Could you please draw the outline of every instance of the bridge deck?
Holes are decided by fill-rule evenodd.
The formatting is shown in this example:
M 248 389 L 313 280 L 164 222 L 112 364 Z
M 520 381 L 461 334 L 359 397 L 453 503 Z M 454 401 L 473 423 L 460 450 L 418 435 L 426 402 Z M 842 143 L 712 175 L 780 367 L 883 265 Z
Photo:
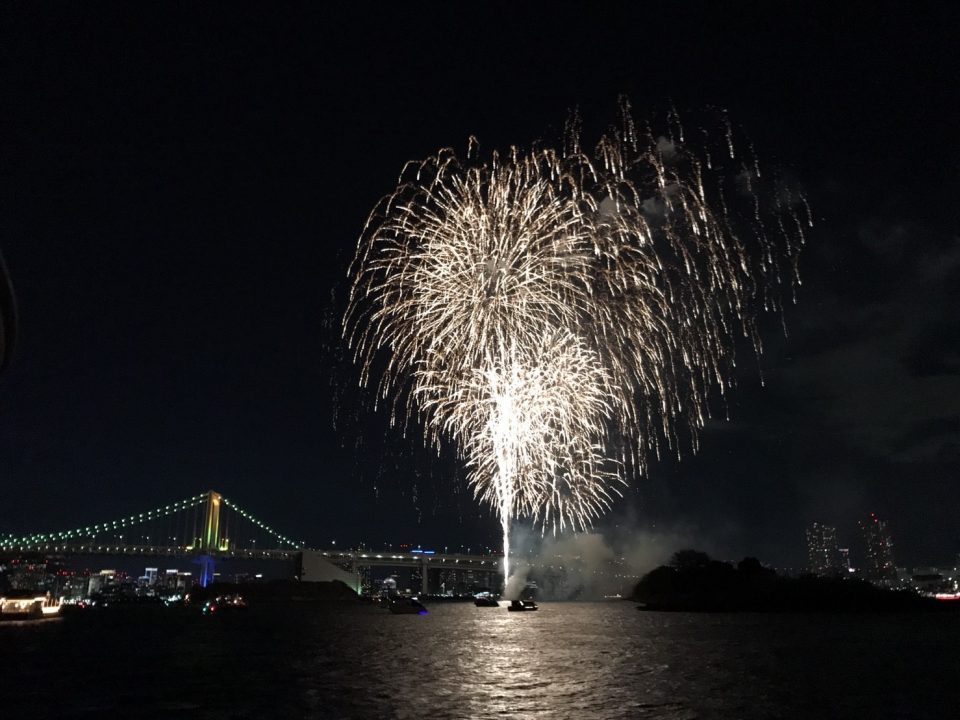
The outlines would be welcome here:
M 425 564 L 435 567 L 439 565 L 450 566 L 459 565 L 474 568 L 480 567 L 495 570 L 502 567 L 502 556 L 494 555 L 472 555 L 457 553 L 438 553 L 428 554 L 357 550 L 321 550 L 322 555 L 334 562 L 348 562 L 355 565 L 364 566 L 419 566 Z
M 7 552 L 34 552 L 66 555 L 93 554 L 145 555 L 162 556 L 185 556 L 208 555 L 220 558 L 267 559 L 291 559 L 300 551 L 292 549 L 239 549 L 208 551 L 180 546 L 53 543 L 38 543 L 7 546 L 3 550 Z M 321 554 L 334 562 L 348 563 L 360 566 L 421 566 L 425 564 L 432 566 L 461 566 L 474 568 L 497 569 L 502 565 L 502 556 L 492 555 L 477 555 L 457 553 L 437 553 L 433 554 L 340 550 L 322 550 Z
M 124 555 L 161 556 L 171 557 L 208 555 L 219 558 L 264 559 L 290 559 L 295 557 L 299 551 L 292 549 L 244 549 L 209 551 L 194 548 L 174 546 L 126 545 L 94 544 L 68 544 L 42 543 L 4 546 L 1 551 L 6 553 L 15 552 L 25 552 L 64 555 L 94 555 L 101 554 Z

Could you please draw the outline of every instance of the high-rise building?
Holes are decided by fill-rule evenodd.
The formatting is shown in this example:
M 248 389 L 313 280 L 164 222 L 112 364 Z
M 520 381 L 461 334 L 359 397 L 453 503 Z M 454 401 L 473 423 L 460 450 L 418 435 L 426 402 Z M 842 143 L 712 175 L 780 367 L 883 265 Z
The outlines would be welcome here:
M 421 592 L 423 588 L 423 575 L 424 569 L 419 563 L 411 570 L 410 577 L 410 588 L 413 593 L 416 594 Z
M 849 548 L 839 548 L 840 567 L 843 572 L 851 573 L 853 570 L 850 559 L 850 552 Z
M 808 568 L 811 573 L 818 575 L 835 575 L 840 573 L 841 567 L 841 559 L 837 540 L 836 527 L 815 522 L 808 526 L 806 533 L 808 557 Z
M 881 520 L 872 512 L 866 519 L 860 521 L 860 526 L 866 549 L 866 575 L 869 580 L 881 584 L 890 585 L 896 581 L 897 573 L 893 558 L 893 544 L 884 521 Z

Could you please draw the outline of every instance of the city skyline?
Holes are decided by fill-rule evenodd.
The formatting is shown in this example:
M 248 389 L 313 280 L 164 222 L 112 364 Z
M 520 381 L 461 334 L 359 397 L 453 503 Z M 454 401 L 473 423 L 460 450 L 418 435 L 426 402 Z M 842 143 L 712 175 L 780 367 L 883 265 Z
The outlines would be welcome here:
M 886 523 L 872 513 L 865 519 L 861 519 L 859 524 L 866 550 L 866 559 L 865 568 L 866 574 L 872 581 L 882 583 L 895 582 L 897 571 L 893 550 L 893 542 Z
M 839 575 L 842 567 L 840 549 L 838 544 L 836 527 L 825 525 L 815 522 L 808 526 L 806 533 L 808 561 L 808 569 L 811 573 L 819 575 Z

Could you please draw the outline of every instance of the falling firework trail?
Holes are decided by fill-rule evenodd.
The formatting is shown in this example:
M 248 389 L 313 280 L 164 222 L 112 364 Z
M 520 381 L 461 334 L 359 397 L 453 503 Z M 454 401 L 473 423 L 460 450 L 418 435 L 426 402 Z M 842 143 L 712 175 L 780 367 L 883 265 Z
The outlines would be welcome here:
M 474 495 L 495 508 L 503 528 L 505 581 L 509 575 L 509 528 L 512 518 L 528 517 L 545 527 L 582 529 L 610 505 L 631 470 L 644 474 L 648 456 L 668 447 L 678 452 L 682 436 L 693 441 L 709 416 L 708 395 L 716 387 L 722 395 L 733 384 L 735 338 L 743 336 L 760 352 L 756 311 L 778 309 L 784 283 L 791 297 L 798 280 L 796 262 L 810 218 L 807 210 L 802 219 L 779 191 L 768 206 L 760 202 L 758 164 L 737 157 L 728 124 L 723 151 L 700 159 L 686 147 L 679 120 L 671 113 L 669 136 L 638 131 L 625 103 L 619 125 L 607 133 L 589 155 L 581 149 L 577 119 L 570 122 L 563 150 L 542 147 L 479 159 L 474 140 L 464 161 L 450 149 L 404 168 L 397 188 L 374 208 L 363 232 L 350 274 L 353 281 L 343 331 L 361 369 L 361 384 L 375 384 L 378 397 L 389 404 L 392 424 L 401 416 L 420 418 L 432 443 L 451 438 L 464 458 Z M 734 230 L 731 207 L 746 202 L 746 225 Z

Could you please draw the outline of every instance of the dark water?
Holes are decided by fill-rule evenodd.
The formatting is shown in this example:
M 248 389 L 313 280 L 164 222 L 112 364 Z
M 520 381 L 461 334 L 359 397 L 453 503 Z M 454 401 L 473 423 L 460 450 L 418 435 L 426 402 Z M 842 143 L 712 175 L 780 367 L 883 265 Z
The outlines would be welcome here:
M 0 626 L 0 718 L 811 718 L 953 718 L 960 714 L 960 614 L 842 616 L 661 614 L 638 612 L 630 602 L 543 604 L 536 614 L 465 605 L 435 605 L 428 616 L 395 616 L 372 606 L 323 611 L 309 607 L 257 608 L 233 617 L 91 615 L 38 626 Z

